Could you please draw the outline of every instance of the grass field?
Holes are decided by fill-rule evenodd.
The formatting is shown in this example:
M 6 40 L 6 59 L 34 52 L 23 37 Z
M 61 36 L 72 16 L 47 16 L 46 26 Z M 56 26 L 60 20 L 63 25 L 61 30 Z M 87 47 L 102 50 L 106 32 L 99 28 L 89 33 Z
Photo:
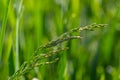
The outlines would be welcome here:
M 0 80 L 120 80 L 120 4 L 120 0 L 0 0 Z

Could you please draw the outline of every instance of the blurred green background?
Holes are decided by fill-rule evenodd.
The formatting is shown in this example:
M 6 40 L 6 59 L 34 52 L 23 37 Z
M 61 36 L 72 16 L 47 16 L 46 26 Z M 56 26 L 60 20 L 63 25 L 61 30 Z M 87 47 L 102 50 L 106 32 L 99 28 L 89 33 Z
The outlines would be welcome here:
M 35 49 L 41 45 L 43 45 L 52 40 L 55 39 L 63 33 L 73 28 L 83 26 L 94 23 L 103 23 L 108 24 L 108 27 L 103 28 L 101 29 L 97 29 L 94 31 L 84 31 L 79 34 L 83 37 L 85 37 L 81 40 L 77 40 L 69 41 L 67 45 L 70 49 L 66 51 L 60 56 L 60 60 L 56 63 L 48 65 L 44 65 L 34 69 L 28 73 L 24 75 L 24 76 L 23 80 L 33 80 L 36 78 L 39 80 L 120 80 L 120 4 L 120 0 L 22 0 L 10 0 L 10 1 L 9 6 L 8 5 L 7 1 L 9 1 L 9 0 L 0 0 L 0 37 L 3 36 L 3 41 L 1 41 L 0 47 L 2 50 L 2 52 L 0 52 L 0 80 L 7 80 L 9 76 L 11 76 L 20 66 L 24 61 L 29 60 Z M 6 14 L 7 13 L 7 20 L 5 24 L 3 20 Z M 5 29 L 5 33 L 2 34 L 2 30 L 3 26 Z M 7 5 L 8 6 L 8 14 L 6 11 L 5 13 L 6 7 Z

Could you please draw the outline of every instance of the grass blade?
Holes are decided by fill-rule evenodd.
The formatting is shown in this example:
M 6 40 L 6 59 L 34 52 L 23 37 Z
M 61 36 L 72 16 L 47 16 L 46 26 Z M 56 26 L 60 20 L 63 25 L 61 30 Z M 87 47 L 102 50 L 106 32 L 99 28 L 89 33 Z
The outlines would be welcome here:
M 2 28 L 0 32 L 0 60 L 2 56 L 2 52 L 3 40 L 5 35 L 6 25 L 7 19 L 8 11 L 10 0 L 7 0 L 7 5 L 5 11 L 4 18 L 3 16 Z
M 16 55 L 15 60 L 15 71 L 17 71 L 19 67 L 19 30 L 20 18 L 21 11 L 22 5 L 22 0 L 21 0 L 19 4 L 18 10 L 17 13 L 16 28 L 16 53 L 15 57 Z

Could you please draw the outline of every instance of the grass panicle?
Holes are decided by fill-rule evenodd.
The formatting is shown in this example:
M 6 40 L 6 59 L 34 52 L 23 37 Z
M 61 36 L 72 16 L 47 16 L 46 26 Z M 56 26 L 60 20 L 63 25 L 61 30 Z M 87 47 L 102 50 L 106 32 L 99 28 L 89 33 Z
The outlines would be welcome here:
M 46 59 L 50 57 L 55 55 L 56 54 L 60 53 L 62 51 L 68 50 L 68 48 L 62 48 L 61 46 L 61 48 L 54 51 L 55 50 L 47 51 L 46 52 L 44 51 L 48 48 L 52 48 L 53 50 L 53 47 L 58 46 L 56 45 L 63 43 L 61 42 L 69 41 L 75 39 L 82 39 L 82 38 L 81 36 L 71 35 L 71 34 L 75 32 L 79 32 L 85 30 L 93 30 L 94 28 L 98 28 L 106 26 L 106 24 L 91 24 L 93 25 L 89 25 L 84 27 L 75 28 L 63 34 L 55 40 L 52 41 L 47 43 L 46 45 L 42 46 L 41 46 L 33 53 L 35 54 L 30 60 L 23 63 L 17 72 L 15 72 L 10 78 L 9 76 L 9 80 L 16 80 L 23 75 L 31 70 L 35 67 L 37 67 L 41 65 L 51 64 L 54 63 L 59 60 L 59 58 L 55 58 L 55 59 L 51 61 L 41 62 L 41 60 Z M 37 54 L 40 50 L 44 52 L 41 54 Z
M 87 26 L 75 28 L 67 32 L 62 34 L 62 35 L 55 40 L 52 41 L 43 46 L 38 47 L 35 52 L 36 53 L 40 50 L 44 50 L 44 49 L 52 47 L 57 45 L 58 44 L 63 43 L 61 42 L 67 41 L 73 39 L 80 39 L 83 37 L 79 36 L 71 36 L 69 35 L 75 32 L 79 32 L 85 30 L 90 30 L 90 31 L 94 29 L 95 28 L 101 28 L 107 26 L 107 24 L 97 24 L 95 23 Z
M 40 62 L 40 60 L 48 58 L 56 54 L 61 52 L 62 51 L 69 49 L 67 48 L 62 48 L 64 49 L 60 49 L 55 51 L 50 51 L 46 53 L 41 54 L 34 56 L 33 57 L 33 58 L 28 61 L 23 63 L 19 70 L 14 74 L 12 74 L 14 75 L 10 77 L 9 80 L 18 79 L 20 77 L 24 74 L 28 72 L 35 67 L 37 67 L 41 65 L 50 64 L 51 64 L 59 60 L 59 58 L 55 58 L 54 60 L 47 62 Z

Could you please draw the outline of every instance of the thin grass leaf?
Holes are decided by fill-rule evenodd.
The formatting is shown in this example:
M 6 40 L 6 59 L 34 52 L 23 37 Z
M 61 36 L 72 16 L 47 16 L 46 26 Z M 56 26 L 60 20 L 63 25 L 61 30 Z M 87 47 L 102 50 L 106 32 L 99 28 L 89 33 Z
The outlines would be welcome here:
M 7 21 L 8 12 L 9 8 L 10 0 L 7 0 L 7 5 L 6 5 L 4 17 L 3 16 L 2 28 L 0 32 L 0 60 L 2 56 L 2 54 L 3 42 L 5 34 L 6 27 Z
M 24 1 L 21 0 L 18 6 L 18 10 L 16 11 L 17 15 L 16 24 L 16 50 L 15 61 L 14 59 L 15 63 L 15 71 L 17 71 L 19 67 L 19 29 L 20 21 L 20 17 L 22 6 L 22 2 Z

